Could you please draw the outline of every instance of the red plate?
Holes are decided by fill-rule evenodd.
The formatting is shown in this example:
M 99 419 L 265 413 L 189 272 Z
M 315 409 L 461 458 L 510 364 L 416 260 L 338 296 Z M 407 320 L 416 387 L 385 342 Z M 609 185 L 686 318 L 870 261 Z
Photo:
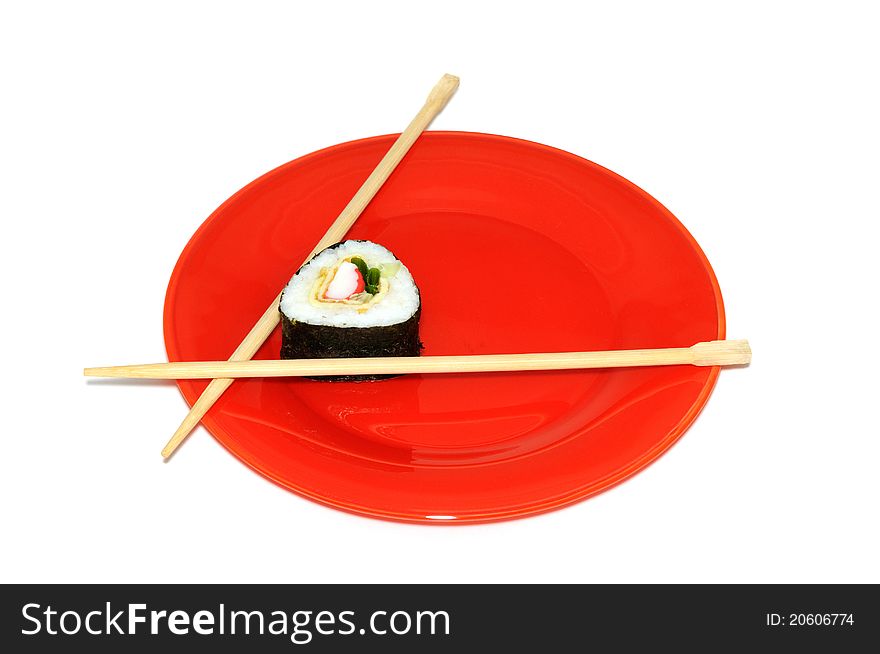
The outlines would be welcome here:
M 660 203 L 625 179 L 577 156 L 536 143 L 477 133 L 431 132 L 422 136 L 351 230 L 349 237 L 374 240 L 390 248 L 411 270 L 421 290 L 423 306 L 421 333 L 426 355 L 556 351 L 687 346 L 725 336 L 722 296 L 710 265 L 692 236 Z M 332 383 L 297 379 L 237 380 L 202 421 L 215 438 L 239 459 L 283 487 L 333 507 L 371 516 L 411 522 L 481 522 L 519 517 L 558 508 L 605 490 L 644 468 L 678 440 L 708 399 L 719 369 L 673 366 L 660 368 L 409 376 L 373 383 Z M 185 247 L 170 280 L 163 318 L 169 360 L 216 360 L 228 357 L 391 145 L 395 136 L 381 136 L 333 146 L 283 165 L 244 187 L 211 215 Z M 190 405 L 207 385 L 202 381 L 182 381 L 179 388 Z M 256 358 L 278 358 L 281 333 L 275 332 Z

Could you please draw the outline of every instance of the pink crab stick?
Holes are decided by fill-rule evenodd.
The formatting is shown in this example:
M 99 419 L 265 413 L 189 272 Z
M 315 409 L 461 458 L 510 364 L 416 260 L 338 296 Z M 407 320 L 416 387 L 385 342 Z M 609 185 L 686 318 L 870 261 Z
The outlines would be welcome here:
M 345 261 L 340 264 L 332 280 L 325 291 L 324 297 L 328 299 L 339 300 L 344 300 L 364 290 L 365 283 L 361 274 L 357 266 L 351 262 Z

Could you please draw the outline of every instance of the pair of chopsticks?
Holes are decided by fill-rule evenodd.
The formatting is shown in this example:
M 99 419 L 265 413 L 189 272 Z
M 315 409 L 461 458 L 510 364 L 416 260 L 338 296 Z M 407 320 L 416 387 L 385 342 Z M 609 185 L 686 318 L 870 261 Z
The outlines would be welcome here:
M 280 322 L 280 292 L 228 360 L 215 362 L 180 362 L 127 366 L 85 368 L 84 375 L 94 377 L 176 379 L 213 379 L 162 450 L 162 457 L 169 458 L 236 377 L 259 377 L 470 372 L 604 368 L 637 366 L 684 365 L 711 366 L 747 364 L 752 356 L 747 341 L 713 341 L 700 343 L 688 348 L 676 348 L 582 352 L 448 356 L 251 361 L 252 357 Z M 341 240 L 420 135 L 445 106 L 458 87 L 459 78 L 447 74 L 435 85 L 422 108 L 405 129 L 306 259 L 304 264 L 317 253 Z

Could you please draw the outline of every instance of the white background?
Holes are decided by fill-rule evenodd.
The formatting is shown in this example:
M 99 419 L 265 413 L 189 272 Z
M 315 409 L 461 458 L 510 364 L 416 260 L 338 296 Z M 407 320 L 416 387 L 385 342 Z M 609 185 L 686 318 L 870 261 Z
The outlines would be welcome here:
M 880 582 L 878 518 L 877 248 L 880 145 L 877 67 L 880 53 L 871 3 L 748 2 L 710 8 L 708 3 L 559 3 L 486 2 L 400 3 L 143 3 L 6 3 L 0 17 L 2 204 L 3 356 L 0 581 L 187 582 L 509 582 Z M 200 428 L 170 463 L 163 464 L 158 452 L 186 411 L 174 385 L 86 384 L 82 366 L 164 360 L 161 319 L 166 284 L 181 248 L 211 211 L 245 183 L 285 161 L 337 142 L 401 130 L 443 72 L 460 75 L 462 87 L 433 128 L 493 132 L 539 141 L 577 153 L 622 174 L 662 201 L 693 232 L 714 266 L 725 297 L 730 338 L 748 337 L 755 353 L 751 368 L 724 371 L 708 406 L 680 443 L 641 474 L 599 497 L 542 517 L 485 526 L 440 528 L 400 525 L 351 516 L 291 495 L 246 469 Z

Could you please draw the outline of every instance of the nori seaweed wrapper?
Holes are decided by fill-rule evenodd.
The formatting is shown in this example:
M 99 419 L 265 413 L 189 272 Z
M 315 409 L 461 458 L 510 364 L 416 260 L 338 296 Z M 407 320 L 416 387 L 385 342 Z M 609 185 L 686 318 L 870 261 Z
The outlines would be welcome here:
M 419 339 L 419 323 L 421 310 L 420 306 L 409 319 L 399 323 L 367 327 L 344 327 L 312 324 L 290 319 L 280 309 L 282 329 L 281 359 L 337 358 L 419 356 L 423 346 Z M 324 381 L 365 381 L 391 378 L 399 375 L 342 375 L 313 377 L 309 378 Z M 326 249 L 333 249 L 341 244 L 335 244 Z
M 408 320 L 391 325 L 368 327 L 341 327 L 311 324 L 292 320 L 281 314 L 282 332 L 281 359 L 380 357 L 419 356 L 422 347 L 418 331 L 421 307 Z M 389 378 L 397 375 L 344 375 L 315 377 L 311 379 L 329 381 L 365 381 Z

